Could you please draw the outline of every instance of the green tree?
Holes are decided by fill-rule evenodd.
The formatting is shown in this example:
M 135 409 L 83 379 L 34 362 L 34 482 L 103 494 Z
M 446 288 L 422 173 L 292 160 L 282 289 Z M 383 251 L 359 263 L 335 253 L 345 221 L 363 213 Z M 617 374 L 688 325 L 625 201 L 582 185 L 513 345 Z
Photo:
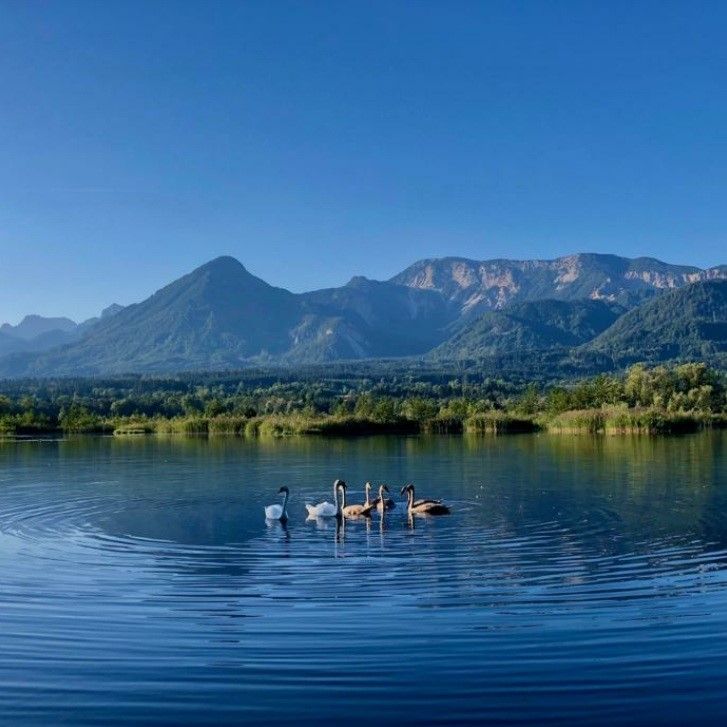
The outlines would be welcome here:
M 396 403 L 394 399 L 390 397 L 383 397 L 376 402 L 373 408 L 371 416 L 374 421 L 384 423 L 397 421 L 397 412 Z
M 570 392 L 562 387 L 556 387 L 547 392 L 545 406 L 548 413 L 555 415 L 569 410 L 572 406 L 571 402 L 572 400 Z
M 370 418 L 373 414 L 375 404 L 374 397 L 368 393 L 364 393 L 357 398 L 354 410 L 356 416 L 364 418 Z
M 439 408 L 436 402 L 430 399 L 425 399 L 420 397 L 404 400 L 402 410 L 405 417 L 413 421 L 422 422 L 432 419 L 437 415 Z
M 530 415 L 534 414 L 540 409 L 541 403 L 541 398 L 537 386 L 530 384 L 523 393 L 516 403 L 515 409 L 521 413 Z
M 225 408 L 221 400 L 215 397 L 211 399 L 206 403 L 204 412 L 207 417 L 213 417 L 221 415 L 225 412 Z

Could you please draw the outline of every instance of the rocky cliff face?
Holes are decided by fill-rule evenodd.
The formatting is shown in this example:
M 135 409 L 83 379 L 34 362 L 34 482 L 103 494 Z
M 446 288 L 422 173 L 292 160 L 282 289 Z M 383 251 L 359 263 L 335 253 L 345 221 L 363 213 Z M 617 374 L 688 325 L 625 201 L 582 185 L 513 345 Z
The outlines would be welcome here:
M 695 267 L 672 265 L 650 258 L 629 259 L 611 255 L 587 254 L 576 254 L 552 260 L 492 260 L 478 261 L 462 258 L 446 258 L 419 261 L 393 278 L 391 282 L 417 289 L 436 291 L 458 306 L 463 315 L 504 308 L 514 303 L 541 299 L 576 300 L 585 298 L 610 301 L 632 306 L 662 290 L 682 287 L 690 283 L 727 277 L 725 266 L 703 270 Z

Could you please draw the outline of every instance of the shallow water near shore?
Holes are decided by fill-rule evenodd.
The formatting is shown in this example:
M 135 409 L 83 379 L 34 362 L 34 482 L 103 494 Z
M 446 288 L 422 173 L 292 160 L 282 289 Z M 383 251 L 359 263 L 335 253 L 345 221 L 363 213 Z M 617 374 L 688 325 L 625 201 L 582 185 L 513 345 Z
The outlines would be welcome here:
M 727 716 L 727 476 L 724 431 L 670 438 L 527 435 L 504 437 L 380 437 L 340 440 L 249 441 L 230 439 L 88 437 L 0 442 L 0 724 L 43 724 L 64 721 L 75 724 L 280 722 L 437 724 L 446 722 L 551 723 L 717 722 Z M 361 501 L 363 481 L 389 482 L 393 495 L 406 480 L 417 484 L 417 495 L 443 497 L 454 509 L 450 516 L 409 521 L 401 504 L 387 516 L 345 523 L 305 521 L 304 503 L 332 499 L 331 482 L 338 476 L 348 480 L 350 500 Z M 279 502 L 276 490 L 284 483 L 291 487 L 288 527 L 264 522 L 263 505 Z

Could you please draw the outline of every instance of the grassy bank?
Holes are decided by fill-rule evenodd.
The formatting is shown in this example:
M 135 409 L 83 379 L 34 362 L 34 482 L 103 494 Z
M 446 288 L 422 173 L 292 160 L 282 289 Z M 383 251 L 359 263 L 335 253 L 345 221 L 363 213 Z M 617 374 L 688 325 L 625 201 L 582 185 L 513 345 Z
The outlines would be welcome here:
M 461 417 L 434 417 L 419 421 L 402 418 L 384 421 L 362 417 L 329 415 L 309 416 L 295 414 L 288 416 L 279 415 L 257 416 L 249 418 L 222 416 L 148 420 L 110 424 L 104 430 L 112 428 L 116 436 L 146 434 L 226 435 L 249 438 L 264 437 L 319 436 L 358 436 L 378 434 L 462 434 L 487 436 L 538 432 L 543 431 L 558 434 L 647 434 L 651 435 L 689 433 L 711 428 L 727 427 L 727 416 L 696 412 L 671 412 L 655 408 L 606 407 L 602 408 L 566 411 L 556 415 L 524 415 L 512 412 L 496 411 Z
M 139 420 L 119 423 L 112 429 L 116 436 L 148 434 L 219 435 L 251 438 L 260 437 L 281 437 L 311 435 L 328 436 L 352 436 L 376 434 L 415 434 L 422 431 L 417 422 L 400 419 L 392 421 L 380 421 L 350 416 L 309 416 L 292 414 L 288 416 L 279 415 L 255 416 L 250 418 L 227 416 Z
M 0 435 L 10 436 L 44 433 L 92 433 L 120 436 L 168 435 L 213 436 L 227 436 L 249 438 L 278 438 L 298 436 L 359 436 L 379 434 L 461 434 L 487 436 L 525 433 L 542 431 L 557 434 L 644 434 L 653 435 L 685 433 L 727 426 L 727 416 L 693 412 L 673 412 L 652 408 L 648 409 L 614 407 L 608 408 L 574 410 L 552 415 L 524 415 L 501 411 L 481 413 L 466 417 L 433 418 L 421 421 L 402 419 L 379 421 L 361 417 L 325 415 L 314 416 L 296 415 L 271 415 L 246 418 L 234 416 L 159 418 L 132 418 L 87 422 L 85 426 L 65 430 L 60 427 L 0 429 Z
M 567 411 L 549 419 L 543 420 L 542 424 L 548 431 L 562 434 L 577 433 L 604 434 L 629 434 L 634 433 L 655 434 L 673 434 L 694 432 L 707 428 L 724 426 L 725 422 L 723 417 L 696 412 L 669 412 L 662 409 L 650 408 L 646 409 L 638 408 L 629 409 L 621 407 Z
M 250 418 L 221 416 L 138 421 L 103 427 L 105 431 L 113 430 L 116 435 L 153 434 L 225 435 L 251 438 L 262 437 L 315 436 L 357 436 L 377 434 L 450 434 L 499 435 L 545 431 L 558 434 L 673 434 L 694 432 L 709 428 L 721 428 L 727 426 L 727 417 L 696 412 L 674 412 L 653 408 L 635 408 L 612 407 L 608 408 L 567 411 L 554 416 L 530 416 L 501 411 L 482 413 L 463 418 L 451 417 L 447 418 L 437 417 L 421 421 L 402 419 L 382 421 L 361 417 L 324 415 L 319 416 L 283 415 L 258 416 Z

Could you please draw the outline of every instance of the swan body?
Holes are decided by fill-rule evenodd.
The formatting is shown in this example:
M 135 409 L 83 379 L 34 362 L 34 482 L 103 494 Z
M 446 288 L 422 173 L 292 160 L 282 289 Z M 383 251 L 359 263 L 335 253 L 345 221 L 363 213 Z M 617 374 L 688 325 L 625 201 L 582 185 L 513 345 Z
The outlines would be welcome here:
M 441 500 L 433 500 L 425 499 L 415 500 L 415 490 L 413 484 L 408 484 L 401 488 L 401 494 L 406 493 L 407 499 L 407 510 L 409 514 L 439 515 L 448 514 L 451 512 L 450 508 L 442 503 Z
M 381 512 L 381 486 L 379 489 L 379 497 L 370 502 L 370 491 L 372 487 L 371 483 L 367 482 L 365 485 L 365 502 L 366 506 L 372 505 Z M 396 504 L 394 500 L 390 498 L 385 498 L 385 509 L 392 509 L 396 507 Z M 387 493 L 389 489 L 383 486 L 386 490 Z
M 339 502 L 338 494 L 341 483 L 345 485 L 341 480 L 336 480 L 333 485 L 334 503 L 325 501 L 316 505 L 307 504 L 305 505 L 309 518 L 321 518 L 340 517 L 341 511 L 341 506 Z
M 344 517 L 358 517 L 363 516 L 368 517 L 376 506 L 372 503 L 356 504 L 346 505 L 346 486 L 345 482 L 340 482 L 339 487 L 342 495 L 341 512 Z
M 274 520 L 287 521 L 288 517 L 287 512 L 287 505 L 289 497 L 289 490 L 287 486 L 284 486 L 279 489 L 279 494 L 284 493 L 283 505 L 277 504 L 269 505 L 265 507 L 265 517 L 269 520 Z
M 334 517 L 337 515 L 338 509 L 336 505 L 326 501 L 325 501 L 316 505 L 306 504 L 306 509 L 310 518 L 325 518 Z

